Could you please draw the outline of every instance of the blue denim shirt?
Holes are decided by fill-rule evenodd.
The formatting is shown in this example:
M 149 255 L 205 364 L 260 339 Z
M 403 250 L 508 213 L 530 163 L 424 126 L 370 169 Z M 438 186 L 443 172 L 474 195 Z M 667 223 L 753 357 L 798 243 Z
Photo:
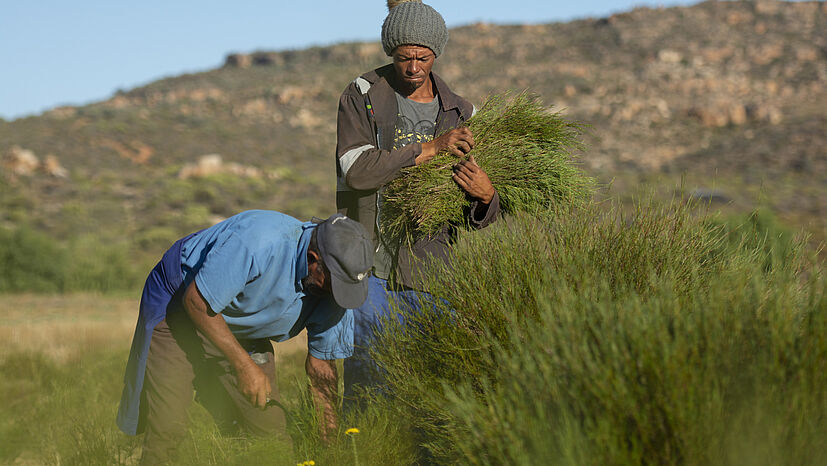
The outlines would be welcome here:
M 287 215 L 272 211 L 245 211 L 192 236 L 183 243 L 181 250 L 181 268 L 185 283 L 195 282 L 200 292 L 215 313 L 221 313 L 234 335 L 246 339 L 268 338 L 277 341 L 284 341 L 295 336 L 303 329 L 307 328 L 309 353 L 320 359 L 336 359 L 348 357 L 352 354 L 353 331 L 352 314 L 336 305 L 332 296 L 319 297 L 305 293 L 301 280 L 308 275 L 307 252 L 312 231 L 317 226 L 310 222 L 303 223 Z

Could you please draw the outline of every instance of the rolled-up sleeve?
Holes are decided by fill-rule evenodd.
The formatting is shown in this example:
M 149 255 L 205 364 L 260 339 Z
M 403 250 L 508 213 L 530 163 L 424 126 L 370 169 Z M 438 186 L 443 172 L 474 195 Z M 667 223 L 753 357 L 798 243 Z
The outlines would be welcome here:
M 353 352 L 354 324 L 353 311 L 344 309 L 328 302 L 322 302 L 314 312 L 307 324 L 308 346 L 309 354 L 319 359 L 325 360 L 340 359 L 350 357 Z
M 236 234 L 230 234 L 226 239 L 212 248 L 194 279 L 199 291 L 214 312 L 221 313 L 244 288 L 247 283 L 257 278 L 258 274 L 255 269 L 253 255 Z
M 500 204 L 499 195 L 496 191 L 491 201 L 487 206 L 481 202 L 477 201 L 472 202 L 470 212 L 469 219 L 471 227 L 477 229 L 485 228 L 498 219 L 501 211 Z

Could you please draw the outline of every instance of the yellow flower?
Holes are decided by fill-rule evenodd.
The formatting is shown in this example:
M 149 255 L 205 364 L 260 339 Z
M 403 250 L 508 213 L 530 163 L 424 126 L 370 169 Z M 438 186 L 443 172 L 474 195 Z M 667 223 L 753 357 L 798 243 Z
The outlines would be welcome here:
M 353 427 L 348 429 L 345 432 L 346 435 L 357 434 L 360 432 L 358 428 Z
M 308 462 L 309 466 L 315 466 L 315 461 L 311 460 Z

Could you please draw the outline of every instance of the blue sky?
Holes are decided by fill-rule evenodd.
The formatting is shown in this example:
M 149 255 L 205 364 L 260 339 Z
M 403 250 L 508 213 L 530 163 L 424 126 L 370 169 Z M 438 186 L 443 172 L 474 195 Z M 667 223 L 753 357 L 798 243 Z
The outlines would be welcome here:
M 139 2 L 112 0 L 34 0 L 5 2 L 0 11 L 0 117 L 8 120 L 38 113 L 58 105 L 80 105 L 108 98 L 118 89 L 129 89 L 165 77 L 219 67 L 228 53 L 288 49 L 330 44 L 345 40 L 378 40 L 381 24 L 387 12 L 385 0 L 355 1 L 323 0 L 290 2 L 250 0 L 223 1 L 203 0 L 146 0 Z M 584 0 L 572 2 L 558 2 L 543 0 L 478 0 L 471 2 L 452 0 L 425 0 L 443 15 L 450 27 L 482 21 L 501 24 L 538 23 L 604 16 L 639 6 L 665 6 L 693 3 L 685 1 Z

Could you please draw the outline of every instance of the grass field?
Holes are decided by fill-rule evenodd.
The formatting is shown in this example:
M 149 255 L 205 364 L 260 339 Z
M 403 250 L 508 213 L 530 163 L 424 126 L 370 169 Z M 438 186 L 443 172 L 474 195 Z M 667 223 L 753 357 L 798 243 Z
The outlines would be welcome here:
M 122 377 L 137 316 L 138 299 L 87 294 L 44 296 L 27 294 L 23 295 L 0 295 L 0 362 L 0 464 L 135 464 L 140 456 L 140 438 L 127 437 L 117 429 L 114 421 L 122 386 Z M 183 446 L 182 462 L 186 464 L 295 464 L 296 460 L 290 444 L 222 438 L 215 430 L 207 413 L 194 403 L 191 413 L 193 427 L 187 445 Z M 291 341 L 275 345 L 277 359 L 280 363 L 279 383 L 285 396 L 295 396 L 303 367 L 306 336 L 302 334 Z M 252 462 L 246 451 L 254 451 Z
M 0 358 L 5 358 L 11 354 L 34 351 L 41 352 L 48 358 L 57 362 L 65 362 L 80 358 L 92 351 L 128 351 L 137 318 L 139 299 L 88 294 L 58 295 L 38 295 L 34 294 L 0 295 L 0 313 L 5 317 L 0 324 Z M 273 346 L 277 356 L 288 357 L 305 349 L 306 335 L 303 331 L 297 338 Z
M 528 464 L 827 465 L 827 288 L 822 265 L 802 241 L 761 212 L 724 222 L 680 201 L 666 206 L 641 203 L 631 211 L 603 205 L 519 215 L 496 223 L 482 232 L 463 234 L 455 246 L 452 268 L 430 270 L 428 288 L 446 301 L 443 310 L 413 314 L 404 326 L 388 325 L 373 353 L 387 375 L 388 391 L 371 399 L 364 412 L 345 414 L 331 443 L 323 446 L 307 391 L 302 339 L 276 345 L 279 388 L 288 418 L 288 438 L 251 439 L 223 436 L 200 405 L 192 404 L 190 430 L 173 464 L 290 465 L 312 460 L 319 465 L 383 464 Z M 114 422 L 138 299 L 94 294 L 41 295 L 0 294 L 0 464 L 134 464 L 140 456 L 140 439 L 121 434 Z M 353 437 L 344 432 L 352 426 L 361 431 Z
M 26 295 L 0 295 L 0 312 L 4 317 L 0 325 L 0 358 L 5 359 L 14 354 L 38 352 L 55 363 L 65 363 L 79 359 L 91 352 L 128 351 L 130 338 L 134 330 L 137 314 L 137 300 L 88 294 L 68 295 Z

